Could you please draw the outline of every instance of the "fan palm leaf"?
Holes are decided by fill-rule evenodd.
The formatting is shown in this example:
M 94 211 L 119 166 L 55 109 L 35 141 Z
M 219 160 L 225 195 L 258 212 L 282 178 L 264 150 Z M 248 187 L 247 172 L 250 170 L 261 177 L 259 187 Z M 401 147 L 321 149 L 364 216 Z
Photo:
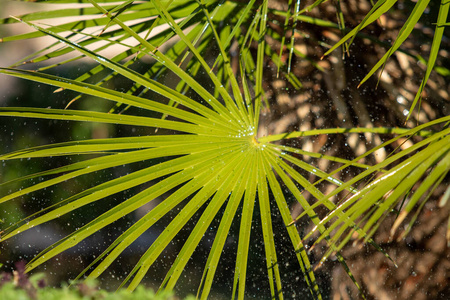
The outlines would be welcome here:
M 198 31 L 192 30 L 186 35 L 168 10 L 158 0 L 154 6 L 163 20 L 169 25 L 208 76 L 215 88 L 216 97 L 193 77 L 178 66 L 173 57 L 169 57 L 123 22 L 95 2 L 91 3 L 126 33 L 140 42 L 140 49 L 129 48 L 153 57 L 159 65 L 173 72 L 203 99 L 203 103 L 192 100 L 175 89 L 169 88 L 145 75 L 140 74 L 119 63 L 119 57 L 112 60 L 84 47 L 89 43 L 80 44 L 60 35 L 52 27 L 46 28 L 28 22 L 25 17 L 21 20 L 44 34 L 51 36 L 64 43 L 84 56 L 92 58 L 102 66 L 130 79 L 135 83 L 160 94 L 178 105 L 174 106 L 102 87 L 98 84 L 85 83 L 83 78 L 72 80 L 42 73 L 2 67 L 2 73 L 28 79 L 158 113 L 170 119 L 88 111 L 29 108 L 2 108 L 0 114 L 6 116 L 106 123 L 150 127 L 179 131 L 180 134 L 143 137 L 82 141 L 78 143 L 71 142 L 36 148 L 4 155 L 1 159 L 11 159 L 67 155 L 94 154 L 101 155 L 63 167 L 26 176 L 22 180 L 43 176 L 57 176 L 3 197 L 2 202 L 87 174 L 130 163 L 162 158 L 166 161 L 100 184 L 61 201 L 4 230 L 1 240 L 6 240 L 24 231 L 127 189 L 158 179 L 159 182 L 127 199 L 46 249 L 26 266 L 29 271 L 79 243 L 98 231 L 166 193 L 172 191 L 167 198 L 126 230 L 108 249 L 93 262 L 89 277 L 96 277 L 103 273 L 125 249 L 147 230 L 180 204 L 186 204 L 144 254 L 122 284 L 129 282 L 129 290 L 137 287 L 152 265 L 180 231 L 199 209 L 206 207 L 163 283 L 163 288 L 173 288 L 190 257 L 222 207 L 226 207 L 204 271 L 204 279 L 201 286 L 201 298 L 207 298 L 225 241 L 238 208 L 242 207 L 233 292 L 242 300 L 245 292 L 246 274 L 255 198 L 266 208 L 261 217 L 267 218 L 269 213 L 269 185 L 274 195 L 285 223 L 292 221 L 286 201 L 272 169 L 280 163 L 281 151 L 265 149 L 267 145 L 256 140 L 256 127 L 260 112 L 262 67 L 265 48 L 264 42 L 259 46 L 256 67 L 256 91 L 259 100 L 250 99 L 251 90 L 243 80 L 244 96 L 231 68 L 226 49 L 231 39 L 223 44 L 211 21 L 208 27 L 217 42 L 221 55 L 217 63 L 221 66 L 222 78 L 217 77 L 194 44 Z M 281 285 L 274 243 L 272 226 L 264 225 L 264 239 L 267 243 L 268 270 L 272 296 L 278 295 Z M 297 255 L 299 264 L 315 297 L 321 297 L 298 231 L 293 227 L 288 227 L 288 232 Z M 263 36 L 265 29 L 265 16 L 260 21 L 258 35 Z M 308 190 L 321 194 L 312 184 L 302 179 Z M 200 6 L 207 21 L 212 19 L 204 6 Z M 299 197 L 299 188 L 286 180 Z M 283 163 L 278 172 L 292 169 Z M 267 2 L 261 10 L 267 16 Z M 231 87 L 230 91 L 223 83 L 225 79 Z M 68 52 L 65 47 L 60 53 Z M 88 35 L 88 40 L 96 37 Z
M 263 239 L 267 273 L 272 298 L 284 298 L 273 222 L 273 212 L 278 211 L 300 268 L 313 297 L 322 298 L 304 241 L 318 230 L 320 236 L 316 243 L 326 239 L 330 249 L 322 261 L 335 252 L 350 277 L 357 284 L 339 253 L 353 232 L 376 246 L 371 239 L 379 221 L 412 187 L 429 168 L 434 168 L 399 216 L 401 221 L 425 193 L 439 183 L 448 171 L 448 128 L 437 133 L 427 127 L 448 121 L 448 117 L 412 130 L 399 128 L 336 128 L 295 132 L 259 138 L 257 131 L 264 98 L 263 81 L 265 62 L 268 56 L 295 87 L 302 85 L 290 72 L 292 55 L 300 55 L 294 48 L 294 25 L 290 42 L 280 37 L 281 43 L 289 48 L 289 58 L 285 65 L 281 58 L 283 46 L 278 54 L 267 44 L 265 37 L 273 33 L 267 26 L 269 10 L 268 1 L 243 3 L 230 1 L 126 1 L 118 5 L 109 0 L 102 3 L 90 0 L 88 8 L 71 0 L 53 2 L 76 4 L 75 8 L 35 13 L 4 19 L 2 23 L 22 22 L 36 30 L 30 33 L 3 38 L 3 42 L 45 36 L 51 36 L 58 42 L 7 68 L 0 68 L 1 73 L 79 93 L 69 104 L 86 96 L 108 100 L 112 107 L 107 113 L 88 110 L 10 107 L 0 107 L 1 116 L 85 122 L 95 122 L 155 129 L 155 135 L 75 141 L 24 149 L 0 156 L 2 160 L 41 158 L 57 156 L 82 157 L 79 161 L 60 167 L 21 177 L 1 184 L 5 186 L 39 178 L 46 180 L 1 197 L 0 204 L 85 175 L 144 161 L 149 165 L 121 177 L 104 181 L 51 205 L 2 230 L 1 240 L 5 241 L 25 231 L 132 188 L 143 187 L 139 191 L 101 214 L 41 252 L 26 267 L 30 271 L 149 203 L 156 206 L 131 225 L 78 276 L 96 278 L 105 273 L 124 251 L 145 232 L 170 215 L 170 222 L 145 252 L 122 283 L 132 290 L 136 288 L 168 247 L 190 223 L 195 223 L 161 285 L 161 289 L 173 289 L 214 220 L 219 224 L 205 264 L 197 296 L 205 300 L 209 296 L 228 236 L 232 235 L 232 225 L 239 223 L 232 296 L 244 300 L 252 236 L 258 208 Z M 282 140 L 314 135 L 358 133 L 399 134 L 393 139 L 365 153 L 362 158 L 404 136 L 421 135 L 423 140 L 410 149 L 397 153 L 380 164 L 372 166 L 353 160 L 314 153 L 283 145 Z M 86 57 L 99 64 L 75 80 L 42 72 L 81 59 Z M 298 202 L 308 217 L 315 225 L 315 229 L 304 237 L 300 234 L 292 217 L 288 197 Z M 299 20 L 337 29 L 339 25 L 302 16 L 299 4 L 290 2 L 294 12 L 269 11 L 286 18 L 284 30 L 288 30 L 289 18 L 296 24 Z M 396 1 L 379 1 L 358 28 L 350 32 L 332 50 L 356 35 L 358 31 L 390 8 Z M 330 174 L 299 159 L 297 155 L 306 155 L 339 163 L 341 167 Z M 402 43 L 428 2 L 418 1 L 417 7 L 392 51 Z M 118 74 L 132 81 L 132 86 L 121 93 L 104 85 Z M 361 174 L 344 184 L 332 175 L 350 166 L 361 169 Z M 42 63 L 72 53 L 71 58 L 31 71 L 16 68 L 23 63 Z M 79 16 L 79 21 L 45 26 L 34 21 L 60 17 Z M 149 67 L 143 74 L 132 69 L 134 62 L 144 57 L 152 61 Z M 230 51 L 233 42 L 239 46 L 238 68 L 232 67 Z M 99 52 L 112 46 L 123 46 L 126 50 L 110 57 Z M 325 196 L 316 184 L 324 180 L 335 187 L 331 194 Z M 343 191 L 351 195 L 338 206 L 329 199 Z M 381 177 L 358 190 L 358 182 L 380 172 Z M 178 78 L 173 88 L 160 80 L 168 73 Z M 319 180 L 311 184 L 304 173 L 315 175 Z M 316 200 L 313 204 L 302 194 L 308 192 Z M 328 215 L 321 218 L 318 207 L 327 209 Z M 404 159 L 408 155 L 414 155 L 393 167 L 388 166 Z M 209 58 L 211 46 L 216 48 L 216 54 Z M 92 48 L 98 40 L 107 44 Z M 256 44 L 256 54 L 251 52 L 251 44 Z M 395 189 L 383 202 L 379 200 Z M 309 10 L 323 2 L 316 1 Z M 412 152 L 426 146 L 426 151 Z M 84 30 L 96 26 L 94 31 Z M 139 108 L 142 115 L 132 109 Z

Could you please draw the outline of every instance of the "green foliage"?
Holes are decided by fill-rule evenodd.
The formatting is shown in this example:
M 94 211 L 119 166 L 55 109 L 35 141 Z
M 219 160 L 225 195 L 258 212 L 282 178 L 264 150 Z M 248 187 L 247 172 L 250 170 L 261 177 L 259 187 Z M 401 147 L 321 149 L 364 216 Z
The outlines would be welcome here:
M 450 165 L 449 116 L 412 128 L 336 128 L 291 132 L 269 136 L 257 135 L 262 106 L 269 106 L 263 87 L 266 62 L 271 60 L 293 87 L 300 88 L 302 83 L 291 72 L 292 56 L 302 56 L 294 49 L 294 36 L 300 21 L 346 31 L 345 26 L 302 15 L 324 1 L 317 1 L 307 9 L 300 10 L 299 2 L 289 1 L 291 10 L 285 12 L 269 7 L 268 1 L 136 1 L 125 1 L 121 4 L 88 0 L 89 7 L 78 7 L 80 1 L 62 0 L 46 2 L 71 3 L 76 7 L 27 14 L 2 20 L 4 24 L 21 22 L 33 28 L 33 32 L 2 38 L 3 42 L 46 36 L 54 38 L 57 42 L 7 68 L 0 68 L 1 73 L 76 92 L 76 96 L 63 108 L 0 107 L 0 116 L 111 124 L 145 128 L 146 135 L 115 138 L 78 140 L 29 148 L 0 156 L 3 161 L 67 156 L 73 158 L 73 163 L 3 182 L 3 187 L 43 178 L 43 180 L 2 196 L 2 203 L 88 175 L 126 165 L 145 162 L 144 166 L 123 176 L 103 181 L 47 207 L 4 229 L 0 239 L 4 241 L 32 228 L 134 188 L 140 188 L 137 192 L 105 211 L 37 255 L 26 267 L 30 271 L 149 203 L 155 207 L 130 226 L 79 275 L 92 279 L 101 276 L 132 243 L 148 230 L 164 221 L 169 223 L 141 257 L 121 285 L 140 293 L 139 284 L 168 246 L 180 237 L 184 228 L 191 224 L 190 231 L 161 285 L 161 291 L 173 289 L 202 240 L 211 231 L 215 234 L 199 285 L 198 298 L 206 299 L 210 293 L 227 239 L 232 234 L 238 235 L 232 291 L 232 298 L 244 299 L 252 234 L 262 232 L 267 273 L 272 298 L 283 298 L 283 287 L 273 215 L 279 214 L 298 265 L 313 297 L 322 298 L 305 243 L 315 232 L 320 233 L 316 243 L 325 240 L 329 248 L 321 263 L 334 253 L 352 280 L 357 284 L 339 251 L 356 235 L 380 249 L 371 238 L 380 223 L 404 198 L 408 199 L 393 230 L 445 177 Z M 352 133 L 382 134 L 394 137 L 352 160 L 310 152 L 283 144 L 286 140 L 308 136 L 349 134 Z M 410 34 L 430 1 L 419 0 L 392 47 L 362 82 L 383 66 Z M 359 161 L 379 149 L 413 137 L 420 138 L 413 147 L 395 152 L 383 162 L 371 166 Z M 43 72 L 81 59 L 87 58 L 98 63 L 95 67 L 74 79 Z M 334 50 L 391 8 L 397 1 L 378 1 L 364 20 L 329 51 Z M 428 66 L 430 72 L 435 62 L 449 5 L 444 0 L 440 7 L 437 27 Z M 341 167 L 331 172 L 322 171 L 298 158 L 303 155 L 335 162 Z M 268 25 L 270 15 L 284 16 L 284 30 L 293 32 L 289 42 L 272 31 Z M 111 105 L 110 110 L 96 111 L 90 104 L 84 109 L 72 108 L 87 95 L 89 101 L 108 100 Z M 358 175 L 345 183 L 332 175 L 351 167 L 358 168 Z M 294 224 L 305 215 L 316 227 L 304 236 Z M 45 26 L 36 21 L 76 15 L 80 20 Z M 119 92 L 106 84 L 119 75 L 129 82 L 129 88 Z M 57 63 L 30 71 L 18 68 L 24 61 L 29 65 L 50 61 L 60 59 Z M 304 211 L 296 221 L 289 211 L 292 200 L 299 203 Z M 102 54 L 101 50 L 118 45 L 127 49 L 111 57 Z M 142 58 L 151 62 L 144 72 L 135 70 Z M 321 181 L 334 187 L 327 196 L 318 186 Z M 267 41 L 268 37 L 279 40 L 282 46 L 278 52 Z M 330 199 L 341 192 L 350 195 L 337 204 Z M 412 197 L 408 197 L 417 182 L 422 182 Z M 288 49 L 289 59 L 282 59 L 284 45 Z M 318 179 L 313 183 L 303 174 L 312 174 Z M 238 51 L 238 59 L 232 58 L 231 51 Z M 254 228 L 258 216 L 261 227 Z M 102 46 L 91 46 L 102 40 Z M 239 228 L 233 233 L 233 223 Z M 305 198 L 307 192 L 314 200 Z M 64 61 L 65 54 L 73 55 Z
M 0 298 L 3 300 L 54 300 L 62 299 L 73 300 L 129 300 L 133 299 L 142 300 L 174 300 L 176 299 L 171 292 L 166 291 L 156 295 L 151 289 L 147 289 L 139 285 L 133 293 L 122 288 L 116 292 L 110 292 L 99 289 L 94 281 L 75 282 L 68 286 L 64 286 L 60 288 L 56 288 L 45 285 L 45 278 L 43 274 L 38 273 L 29 277 L 23 273 L 23 269 L 18 268 L 12 277 L 5 273 L 0 274 Z M 195 299 L 192 295 L 186 298 L 186 300 Z
M 116 292 L 109 292 L 102 290 L 96 290 L 95 287 L 88 287 L 94 289 L 96 291 L 84 296 L 78 289 L 66 287 L 60 288 L 55 288 L 49 287 L 38 289 L 35 298 L 30 297 L 24 289 L 17 289 L 13 282 L 2 285 L 0 289 L 0 298 L 6 300 L 25 300 L 42 299 L 55 300 L 59 299 L 76 300 L 80 300 L 89 299 L 94 300 L 96 299 L 107 300 L 168 300 L 177 299 L 169 292 L 164 292 L 157 295 L 151 290 L 147 289 L 140 285 L 133 293 L 124 289 L 122 289 Z M 195 299 L 195 297 L 188 297 L 187 299 Z M 34 278 L 29 279 L 33 280 Z

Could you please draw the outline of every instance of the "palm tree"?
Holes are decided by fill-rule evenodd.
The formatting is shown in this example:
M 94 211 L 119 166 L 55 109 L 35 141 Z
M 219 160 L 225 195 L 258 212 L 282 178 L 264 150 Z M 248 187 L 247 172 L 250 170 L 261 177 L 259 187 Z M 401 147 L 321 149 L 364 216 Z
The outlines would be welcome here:
M 231 235 L 237 236 L 231 297 L 244 298 L 252 249 L 252 237 L 261 232 L 271 298 L 283 298 L 283 278 L 278 237 L 284 234 L 313 298 L 322 298 L 308 247 L 325 241 L 328 248 L 316 266 L 335 255 L 354 283 L 358 286 L 340 251 L 357 236 L 389 257 L 372 239 L 381 221 L 397 209 L 398 216 L 392 228 L 392 236 L 413 209 L 422 207 L 432 192 L 446 177 L 450 164 L 449 117 L 436 118 L 409 128 L 348 126 L 345 120 L 350 116 L 340 96 L 333 98 L 338 126 L 319 129 L 301 128 L 264 136 L 261 115 L 271 110 L 270 84 L 271 77 L 286 79 L 283 84 L 293 89 L 301 89 L 303 83 L 293 67 L 306 58 L 296 45 L 297 38 L 324 45 L 299 29 L 302 23 L 329 32 L 338 29 L 345 35 L 323 55 L 327 56 L 335 51 L 349 52 L 354 41 L 375 39 L 360 32 L 381 17 L 398 1 L 379 1 L 369 8 L 366 17 L 352 30 L 346 29 L 343 11 L 337 10 L 337 23 L 307 14 L 325 1 L 317 1 L 302 10 L 299 2 L 239 1 L 141 1 L 107 2 L 63 0 L 53 2 L 70 3 L 70 7 L 3 19 L 3 23 L 22 22 L 35 30 L 22 35 L 2 38 L 3 42 L 45 36 L 54 37 L 55 43 L 0 71 L 4 74 L 26 79 L 79 93 L 63 108 L 1 107 L 1 116 L 111 124 L 143 128 L 144 135 L 70 141 L 29 148 L 2 155 L 3 161 L 64 156 L 73 159 L 68 164 L 13 179 L 2 184 L 6 187 L 32 181 L 31 185 L 3 195 L 0 202 L 5 202 L 80 178 L 100 178 L 100 182 L 41 209 L 4 229 L 0 240 L 6 240 L 22 232 L 118 195 L 128 195 L 37 255 L 26 267 L 30 271 L 139 209 L 146 210 L 140 219 L 129 225 L 78 277 L 96 278 L 103 274 L 127 248 L 148 230 L 162 223 L 165 227 L 120 285 L 135 289 L 173 241 L 182 240 L 182 246 L 160 285 L 161 289 L 172 290 L 180 279 L 187 264 L 206 236 L 213 235 L 197 294 L 202 299 L 208 298 L 228 239 Z M 327 136 L 337 137 L 361 135 L 375 144 L 350 159 L 302 147 L 309 137 Z M 422 123 L 414 114 L 439 53 L 450 3 L 441 1 L 425 75 L 406 117 Z M 391 47 L 359 83 L 369 80 L 403 44 L 429 5 L 430 0 L 418 0 Z M 58 76 L 43 71 L 86 58 L 96 62 L 94 67 L 76 78 Z M 139 166 L 121 177 L 103 177 L 99 175 L 124 165 Z M 118 76 L 129 82 L 127 90 L 119 91 L 107 85 Z M 73 16 L 78 18 L 55 25 L 40 24 L 39 20 Z M 321 74 L 327 67 L 309 57 L 313 71 Z M 297 224 L 306 218 L 314 225 L 306 233 Z M 109 108 L 98 112 L 96 104 L 108 100 Z M 381 160 L 374 155 L 390 148 L 394 150 Z M 123 49 L 110 56 L 101 52 L 112 47 Z M 38 66 L 34 71 L 18 68 L 24 63 Z M 86 98 L 86 109 L 71 109 Z M 281 218 L 284 229 L 280 232 L 274 228 Z M 449 189 L 440 200 L 443 207 L 449 196 Z M 405 141 L 412 143 L 411 147 L 395 147 Z M 414 221 L 416 213 L 401 236 L 406 234 Z M 329 85 L 338 86 L 339 73 Z M 43 67 L 36 64 L 60 59 Z M 292 214 L 291 207 L 301 207 L 296 215 Z M 143 71 L 136 69 L 144 62 L 148 63 Z M 341 176 L 348 170 L 352 172 L 350 177 Z M 308 242 L 318 233 L 313 243 Z M 190 229 L 186 237 L 184 228 Z

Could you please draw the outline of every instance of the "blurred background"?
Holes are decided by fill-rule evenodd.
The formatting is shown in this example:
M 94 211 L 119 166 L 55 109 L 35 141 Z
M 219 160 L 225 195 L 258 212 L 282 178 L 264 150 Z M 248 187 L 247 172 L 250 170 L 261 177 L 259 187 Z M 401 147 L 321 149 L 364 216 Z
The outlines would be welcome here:
M 259 129 L 260 136 L 288 131 L 336 127 L 409 127 L 450 114 L 450 34 L 446 29 L 437 63 L 438 71 L 432 73 L 421 107 L 406 123 L 406 115 L 424 74 L 425 65 L 417 61 L 416 57 L 428 57 L 433 35 L 432 23 L 436 20 L 439 2 L 431 0 L 430 7 L 408 41 L 388 62 L 383 73 L 374 76 L 359 89 L 355 88 L 396 37 L 414 4 L 409 1 L 398 1 L 393 10 L 364 31 L 370 38 L 358 38 L 350 48 L 350 55 L 344 57 L 340 48 L 330 56 L 319 60 L 329 46 L 337 42 L 341 36 L 340 30 L 302 23 L 297 26 L 296 49 L 301 55 L 294 56 L 292 71 L 302 83 L 302 88 L 296 89 L 285 78 L 277 77 L 277 67 L 268 59 L 264 84 L 271 110 L 264 110 Z M 410 235 L 405 240 L 389 241 L 389 231 L 395 216 L 386 219 L 375 239 L 398 264 L 398 269 L 380 253 L 368 246 L 348 247 L 342 252 L 354 275 L 370 299 L 447 299 L 450 294 L 450 254 L 445 238 L 449 208 L 437 209 L 437 202 L 450 182 L 448 176 L 435 191 L 432 200 L 426 204 Z M 154 134 L 154 130 L 95 123 L 84 123 L 0 117 L 0 154 L 30 147 L 72 140 Z M 3 270 L 11 270 L 18 260 L 30 261 L 33 256 L 61 238 L 137 191 L 133 189 L 103 200 L 101 204 L 94 204 L 28 231 L 0 245 L 0 263 L 4 264 Z M 138 163 L 78 178 L 45 190 L 0 205 L 1 227 L 7 226 L 37 211 L 107 179 L 123 175 L 142 166 Z M 132 222 L 139 218 L 145 209 L 119 221 L 44 265 L 36 271 L 47 273 L 49 284 L 54 285 L 74 278 Z M 77 95 L 69 91 L 54 92 L 55 88 L 0 75 L 0 105 L 63 108 Z M 372 134 L 352 134 L 345 136 L 321 136 L 315 139 L 305 139 L 288 141 L 305 150 L 352 159 L 388 138 Z M 115 263 L 108 276 L 102 277 L 101 286 L 107 289 L 116 288 L 165 225 L 158 223 L 157 227 L 147 232 Z M 359 297 L 356 289 L 337 261 L 329 261 L 319 272 L 319 284 L 329 299 L 355 299 Z M 2 162 L 0 166 L 0 182 L 4 183 L 19 177 L 70 163 L 77 158 L 54 157 L 50 159 L 37 159 Z M 49 44 L 50 38 L 40 38 L 32 41 L 19 41 L 0 43 L 0 67 L 8 66 Z M 249 273 L 254 278 L 248 288 L 249 298 L 263 299 L 263 294 L 268 288 L 260 262 L 264 251 L 260 236 L 254 236 L 255 249 L 251 256 L 255 266 Z M 227 242 L 228 254 L 224 252 L 224 261 L 217 275 L 222 285 L 218 284 L 211 298 L 224 300 L 232 280 L 227 271 L 232 268 L 236 244 L 231 236 Z M 285 252 L 282 274 L 288 273 L 287 299 L 304 299 L 302 276 L 291 264 L 290 250 Z M 356 26 L 370 8 L 370 1 L 355 1 L 340 2 L 347 28 Z M 47 4 L 32 4 L 0 0 L 0 18 L 39 10 Z M 164 274 L 157 270 L 167 270 L 167 262 L 172 261 L 181 244 L 173 243 L 165 256 L 146 278 L 147 285 L 157 288 Z M 182 296 L 188 293 L 195 293 L 203 263 L 191 263 L 178 291 Z M 74 63 L 52 69 L 48 73 L 74 78 L 93 67 L 89 60 L 79 60 Z M 335 1 L 328 1 L 308 14 L 337 22 Z M 87 98 L 73 104 L 73 108 L 103 111 L 110 109 L 107 102 Z M 27 27 L 20 24 L 0 25 L 0 38 L 30 31 Z M 365 162 L 373 164 L 381 161 L 395 148 L 386 148 L 367 158 Z M 23 182 L 0 186 L 0 194 L 4 195 L 25 187 Z M 307 156 L 302 158 L 326 171 L 331 171 L 335 166 L 328 161 L 315 161 Z M 127 89 L 128 82 L 118 79 L 107 84 L 118 91 Z M 196 252 L 196 262 L 204 261 L 210 243 L 205 243 L 204 248 Z M 281 9 L 287 8 L 287 1 L 275 1 L 270 4 Z M 283 32 L 276 26 L 278 16 L 273 15 L 270 24 L 272 30 Z M 293 204 L 291 210 L 294 218 L 301 213 L 301 207 Z M 142 71 L 148 68 L 148 62 L 141 62 L 134 67 Z M 410 147 L 411 141 L 400 141 L 394 147 Z M 340 174 L 342 180 L 348 179 L 356 174 L 351 172 Z M 281 44 L 273 39 L 271 46 L 278 50 Z M 279 222 L 273 225 L 282 232 L 284 226 Z M 320 257 L 321 251 L 319 246 L 313 256 Z M 300 224 L 307 232 L 309 224 Z

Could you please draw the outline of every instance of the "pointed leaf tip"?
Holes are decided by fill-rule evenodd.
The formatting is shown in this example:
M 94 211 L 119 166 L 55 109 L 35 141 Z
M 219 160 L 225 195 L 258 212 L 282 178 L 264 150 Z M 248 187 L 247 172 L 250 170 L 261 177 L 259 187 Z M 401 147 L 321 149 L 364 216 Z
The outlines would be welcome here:
M 324 263 L 322 261 L 318 263 L 313 269 L 314 273 L 315 272 L 322 267 Z
M 446 236 L 447 240 L 447 245 L 450 249 L 450 228 L 449 229 L 448 227 Z M 449 220 L 449 225 L 450 223 L 450 218 Z
M 310 254 L 311 254 L 314 249 L 315 249 L 316 245 L 317 244 L 314 244 L 309 248 L 307 253 Z
M 24 21 L 20 18 L 10 15 L 10 17 L 20 22 Z
M 408 214 L 408 212 L 404 210 L 403 209 L 395 221 L 391 229 L 390 234 L 390 238 L 392 239 L 400 224 L 401 224 Z
M 439 201 L 438 206 L 442 208 L 443 207 L 447 204 L 448 200 L 450 197 L 450 185 L 446 190 L 444 194 Z

